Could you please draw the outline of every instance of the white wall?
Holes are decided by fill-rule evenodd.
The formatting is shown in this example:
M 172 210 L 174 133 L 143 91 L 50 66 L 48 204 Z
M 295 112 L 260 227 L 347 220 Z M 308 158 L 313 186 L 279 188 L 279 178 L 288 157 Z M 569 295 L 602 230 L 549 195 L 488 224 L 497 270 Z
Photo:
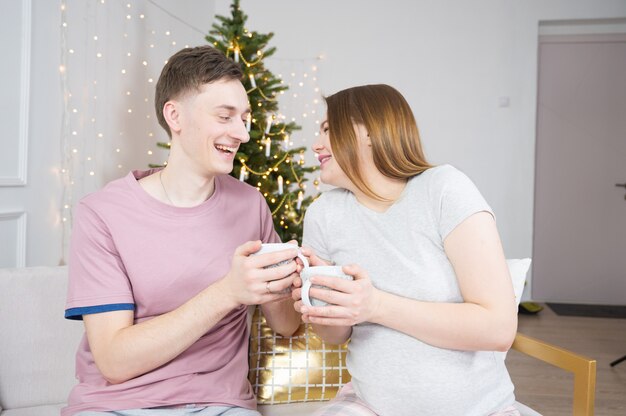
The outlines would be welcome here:
M 500 232 L 507 257 L 531 257 L 532 249 L 537 53 L 539 21 L 614 18 L 626 16 L 626 1 L 557 0 L 509 1 L 498 0 L 464 1 L 399 1 L 320 0 L 313 2 L 285 0 L 243 1 L 241 7 L 249 15 L 248 26 L 251 30 L 275 32 L 274 45 L 278 47 L 277 57 L 284 58 L 325 56 L 319 64 L 319 86 L 326 95 L 351 86 L 369 83 L 387 83 L 399 89 L 410 103 L 416 116 L 427 156 L 434 164 L 450 163 L 465 171 L 476 183 L 496 212 Z M 216 0 L 216 14 L 228 14 L 229 0 Z
M 212 22 L 214 3 L 206 0 L 186 0 L 182 8 L 170 1 L 129 0 L 124 2 L 105 0 L 59 0 L 53 1 L 21 0 L 6 4 L 13 13 L 25 1 L 31 2 L 31 62 L 28 135 L 27 182 L 24 186 L 0 186 L 0 267 L 53 265 L 66 260 L 72 207 L 81 196 L 134 169 L 146 168 L 149 162 L 161 163 L 165 154 L 154 147 L 157 140 L 167 141 L 167 137 L 156 124 L 152 104 L 154 83 L 148 86 L 147 79 L 152 76 L 155 82 L 165 59 L 186 44 L 193 45 L 205 43 L 204 34 Z M 26 228 L 22 248 L 18 240 L 19 226 L 17 219 L 3 217 L 3 212 L 26 212 Z M 7 129 L 2 138 L 0 151 L 15 154 L 17 142 L 14 131 Z M 74 53 L 66 53 L 67 81 L 62 83 L 59 70 L 64 38 L 67 50 L 72 49 Z M 9 85 L 19 83 L 19 75 L 9 70 L 11 62 L 6 62 L 0 73 Z M 12 34 L 20 28 L 19 22 L 3 21 L 5 31 Z M 67 26 L 62 30 L 62 4 L 65 8 Z M 64 111 L 63 94 L 69 91 L 68 107 Z M 16 255 L 25 250 L 25 257 L 22 265 Z M 66 166 L 72 176 L 63 175 L 61 171 Z M 120 76 L 121 67 L 127 69 L 127 77 Z M 131 115 L 126 110 L 131 107 L 136 111 Z M 19 106 L 13 98 L 10 107 Z M 141 65 L 144 58 L 151 66 Z M 97 139 L 98 132 L 103 132 L 103 138 Z M 146 114 L 152 114 L 152 119 L 146 120 Z
M 320 0 L 313 2 L 287 0 L 242 1 L 241 7 L 249 15 L 248 29 L 276 33 L 271 45 L 279 47 L 275 61 L 300 59 L 309 62 L 322 54 L 324 59 L 318 62 L 318 84 L 325 95 L 343 88 L 364 83 L 389 83 L 404 93 L 416 115 L 428 157 L 435 163 L 452 163 L 472 177 L 495 210 L 507 257 L 521 257 L 531 255 L 537 58 L 537 37 L 539 21 L 613 18 L 626 17 L 626 2 L 622 0 L 529 0 L 522 2 L 510 0 L 451 1 L 401 0 L 381 2 L 350 0 Z M 60 101 L 58 72 L 59 54 L 58 2 L 36 2 L 33 6 L 33 40 L 31 98 L 29 186 L 18 189 L 0 189 L 1 201 L 18 201 L 29 211 L 27 265 L 55 264 L 60 257 L 60 230 L 58 224 L 60 181 L 52 172 L 59 164 Z M 213 13 L 229 14 L 229 0 L 181 2 L 175 3 L 162 0 L 161 4 L 198 28 L 209 29 Z M 145 166 L 143 144 L 125 164 L 134 161 L 137 168 Z M 122 23 L 110 22 L 112 34 L 120 31 Z M 204 44 L 202 37 L 191 35 L 191 39 Z M 499 102 L 507 97 L 510 105 L 502 107 Z M 136 6 L 146 1 L 132 1 Z

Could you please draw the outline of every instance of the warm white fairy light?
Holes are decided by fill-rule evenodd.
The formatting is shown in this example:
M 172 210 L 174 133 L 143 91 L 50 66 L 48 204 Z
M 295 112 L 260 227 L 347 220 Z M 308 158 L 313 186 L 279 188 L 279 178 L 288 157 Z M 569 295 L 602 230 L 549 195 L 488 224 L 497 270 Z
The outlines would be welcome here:
M 270 157 L 271 149 L 271 140 L 268 136 L 265 141 L 265 155 L 266 157 Z
M 141 167 L 128 165 L 139 162 L 133 156 L 139 149 L 127 147 L 128 136 L 139 134 L 146 138 L 147 149 L 143 149 L 142 157 L 146 159 L 157 156 L 156 163 L 165 164 L 161 154 L 153 149 L 163 132 L 156 133 L 152 130 L 157 126 L 149 96 L 153 94 L 154 83 L 164 60 L 162 56 L 169 56 L 177 51 L 176 46 L 184 44 L 188 48 L 187 39 L 174 39 L 178 32 L 177 27 L 162 27 L 158 32 L 150 27 L 150 13 L 146 13 L 145 6 L 157 11 L 158 7 L 149 2 L 145 4 L 127 1 L 126 8 L 97 7 L 82 17 L 87 23 L 85 32 L 78 34 L 71 49 L 64 45 L 63 50 L 71 60 L 62 60 L 59 69 L 60 77 L 67 73 L 73 76 L 72 81 L 91 76 L 94 85 L 77 84 L 73 89 L 82 93 L 73 98 L 68 84 L 64 89 L 64 95 L 70 106 L 64 116 L 68 118 L 67 141 L 71 146 L 66 153 L 69 161 L 56 173 L 70 179 L 65 182 L 68 196 L 64 198 L 60 218 L 66 218 L 68 228 L 71 223 L 71 209 L 75 202 L 71 194 L 76 194 L 77 200 L 86 190 L 95 190 L 112 178 L 103 177 L 102 171 L 106 171 L 104 156 L 108 153 L 106 149 L 114 149 L 112 161 L 122 177 L 124 169 Z M 287 122 L 294 113 L 300 120 L 314 117 L 315 111 L 305 107 L 302 111 L 291 112 L 288 117 L 280 112 L 264 120 L 254 120 L 251 116 L 245 121 L 248 132 L 254 127 L 267 130 L 267 134 L 257 142 L 271 160 L 279 158 L 281 152 L 272 152 L 272 139 L 276 140 L 276 145 L 286 149 L 293 145 L 294 139 L 279 131 L 279 123 Z M 298 89 L 296 99 L 305 100 L 312 80 L 310 67 L 304 71 L 289 69 L 283 73 L 292 74 L 289 83 Z M 113 95 L 125 113 L 119 128 L 114 108 L 95 107 L 98 102 L 109 103 Z M 250 57 L 241 55 L 241 49 L 231 50 L 231 57 L 238 61 L 242 60 L 247 63 L 263 57 L 263 51 L 259 50 L 252 53 Z M 122 24 L 117 33 L 108 33 L 101 22 L 110 22 L 113 16 Z M 64 16 L 61 21 L 63 31 L 71 30 L 77 32 L 86 25 L 75 25 Z M 104 86 L 116 85 L 105 78 L 118 78 L 122 90 L 107 91 Z M 249 88 L 257 88 L 257 80 L 253 73 L 248 73 Z M 290 193 L 283 187 L 290 182 L 275 174 L 283 193 Z M 137 43 L 135 36 L 142 31 L 145 39 L 143 45 Z M 249 175 L 249 170 L 242 168 L 239 173 L 245 181 Z M 294 134 L 298 141 L 306 139 L 306 135 Z M 65 11 L 67 0 L 61 0 L 61 9 Z M 108 72 L 100 69 L 105 59 Z M 285 95 L 283 90 L 281 98 L 295 99 L 290 95 Z M 304 191 L 306 187 L 300 187 L 298 198 Z M 88 9 L 79 2 L 76 8 Z M 291 210 L 295 209 L 296 201 L 292 201 Z M 121 162 L 124 155 L 130 162 Z M 251 38 L 251 32 L 244 32 Z
M 301 207 L 303 200 L 303 192 L 299 190 L 297 200 L 297 204 L 296 208 L 298 211 L 302 208 Z
M 277 179 L 278 190 L 278 194 L 281 195 L 283 194 L 283 177 L 279 175 Z
M 266 123 L 265 134 L 269 134 L 271 129 L 273 118 L 272 114 L 269 114 L 266 119 Z

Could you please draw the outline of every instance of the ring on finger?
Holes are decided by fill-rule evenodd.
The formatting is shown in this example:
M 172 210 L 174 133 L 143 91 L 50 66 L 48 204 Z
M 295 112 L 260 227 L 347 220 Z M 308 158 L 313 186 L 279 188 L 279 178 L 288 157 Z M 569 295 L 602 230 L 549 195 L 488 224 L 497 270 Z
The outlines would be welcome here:
M 273 293 L 270 288 L 270 285 L 271 281 L 267 281 L 269 282 L 266 282 L 266 289 L 268 294 L 273 294 Z

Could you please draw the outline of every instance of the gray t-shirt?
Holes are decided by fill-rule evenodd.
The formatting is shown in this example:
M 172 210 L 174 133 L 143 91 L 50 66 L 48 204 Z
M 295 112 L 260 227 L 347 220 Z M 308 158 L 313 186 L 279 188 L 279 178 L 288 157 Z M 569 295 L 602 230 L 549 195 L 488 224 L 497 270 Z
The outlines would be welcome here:
M 463 302 L 456 275 L 443 247 L 443 241 L 452 230 L 472 214 L 482 211 L 493 212 L 470 179 L 452 166 L 444 165 L 430 169 L 410 179 L 400 198 L 384 213 L 372 211 L 359 203 L 351 192 L 341 189 L 334 189 L 325 193 L 308 208 L 304 222 L 303 245 L 311 247 L 321 257 L 342 265 L 355 263 L 367 270 L 374 286 L 389 293 L 422 301 L 439 302 Z M 355 390 L 378 414 L 385 416 L 443 415 L 448 416 L 484 416 L 513 404 L 514 400 L 513 386 L 501 356 L 489 351 L 468 352 L 434 347 L 408 335 L 380 325 L 365 322 L 353 327 L 347 362 Z M 403 319 L 421 319 L 417 316 Z

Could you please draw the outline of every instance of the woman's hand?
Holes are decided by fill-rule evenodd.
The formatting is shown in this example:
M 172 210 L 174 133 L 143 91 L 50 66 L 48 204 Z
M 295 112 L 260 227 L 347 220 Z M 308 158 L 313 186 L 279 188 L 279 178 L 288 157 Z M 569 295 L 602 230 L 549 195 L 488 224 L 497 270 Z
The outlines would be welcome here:
M 304 247 L 302 247 L 301 252 L 308 260 L 310 266 L 323 266 L 332 265 L 331 263 L 320 258 L 316 255 L 312 249 Z M 297 302 L 300 298 L 300 290 L 297 291 L 297 296 L 293 294 L 295 290 L 302 287 L 302 281 L 300 277 L 299 278 L 299 273 L 303 270 L 304 266 L 299 258 L 297 258 L 298 266 L 297 270 L 298 274 L 293 281 L 292 286 L 292 298 Z M 297 240 L 293 240 L 289 243 L 295 242 L 297 244 Z
M 310 307 L 302 304 L 300 297 L 300 288 L 293 295 L 295 302 L 294 307 L 301 313 L 304 322 L 320 325 L 337 326 L 351 326 L 362 322 L 369 321 L 377 314 L 380 303 L 380 291 L 373 286 L 365 270 L 357 265 L 349 265 L 342 268 L 343 272 L 354 277 L 353 282 L 329 276 L 314 276 L 310 279 L 312 284 L 324 286 L 332 290 L 328 290 L 311 287 L 309 296 L 329 303 L 327 306 L 315 307 Z

